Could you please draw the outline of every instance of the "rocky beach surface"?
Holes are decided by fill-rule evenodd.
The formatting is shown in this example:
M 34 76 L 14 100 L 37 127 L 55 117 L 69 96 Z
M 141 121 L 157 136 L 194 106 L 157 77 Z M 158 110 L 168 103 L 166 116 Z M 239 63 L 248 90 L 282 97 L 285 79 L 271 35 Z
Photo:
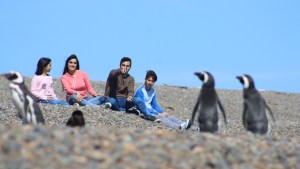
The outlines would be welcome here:
M 41 168 L 45 169 L 94 168 L 164 168 L 168 169 L 185 168 L 256 169 L 284 169 L 288 168 L 295 169 L 300 169 L 300 94 L 269 91 L 261 91 L 262 95 L 274 113 L 276 120 L 272 125 L 272 130 L 269 136 L 255 135 L 244 130 L 241 120 L 243 99 L 241 90 L 230 90 L 216 89 L 227 114 L 228 125 L 225 126 L 221 115 L 222 126 L 217 134 L 203 133 L 193 129 L 182 131 L 165 126 L 160 123 L 148 121 L 132 113 L 124 113 L 97 107 L 83 107 L 40 104 L 41 109 L 44 114 L 46 124 L 37 126 L 22 125 L 20 120 L 16 115 L 16 111 L 12 102 L 9 90 L 9 83 L 4 77 L 0 77 L 0 168 L 7 169 L 14 169 Z M 154 87 L 157 91 L 158 102 L 169 114 L 183 120 L 190 118 L 200 90 L 199 88 L 180 87 L 163 85 Z M 65 125 L 72 112 L 77 109 L 81 110 L 84 114 L 86 126 L 82 128 L 70 128 Z M 56 93 L 62 99 L 66 98 L 59 79 L 54 79 Z M 92 81 L 92 85 L 97 93 L 104 93 L 105 82 Z M 25 78 L 26 84 L 30 89 L 30 78 Z M 197 122 L 195 122 L 193 128 L 197 128 Z M 141 84 L 136 84 L 137 89 Z

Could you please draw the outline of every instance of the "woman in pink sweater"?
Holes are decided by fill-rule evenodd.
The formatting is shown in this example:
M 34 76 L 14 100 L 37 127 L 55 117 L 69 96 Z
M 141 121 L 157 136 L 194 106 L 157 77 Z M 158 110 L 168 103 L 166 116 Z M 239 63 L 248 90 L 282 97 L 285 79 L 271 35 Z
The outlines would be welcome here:
M 37 100 L 41 103 L 57 104 L 64 105 L 69 105 L 69 103 L 65 101 L 61 100 L 59 100 L 54 91 L 53 82 L 53 81 L 52 77 L 48 74 L 51 70 L 51 59 L 47 58 L 40 58 L 38 62 L 37 67 L 35 74 L 37 74 L 32 78 L 31 85 L 31 92 L 40 100 Z
M 72 105 L 76 103 L 77 103 L 82 106 L 96 106 L 101 104 L 105 102 L 105 97 L 98 94 L 95 91 L 92 87 L 89 80 L 87 73 L 83 71 L 80 71 L 79 61 L 76 55 L 73 54 L 67 58 L 64 69 L 63 74 L 61 77 L 61 81 L 64 89 L 66 92 L 66 100 Z M 94 97 L 88 97 L 88 93 L 89 94 Z

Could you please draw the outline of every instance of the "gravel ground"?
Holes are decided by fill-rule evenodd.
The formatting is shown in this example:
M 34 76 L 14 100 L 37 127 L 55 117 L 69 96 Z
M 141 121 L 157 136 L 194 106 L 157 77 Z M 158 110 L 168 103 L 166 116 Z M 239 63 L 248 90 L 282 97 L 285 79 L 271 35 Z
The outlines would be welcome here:
M 0 76 L 0 132 L 1 136 L 0 143 L 0 168 L 79 168 L 226 168 L 300 168 L 300 113 L 300 94 L 268 91 L 261 92 L 266 101 L 273 111 L 276 121 L 272 126 L 272 133 L 268 136 L 257 136 L 244 130 L 241 122 L 242 106 L 242 92 L 237 90 L 217 90 L 218 94 L 227 114 L 228 125 L 221 128 L 217 134 L 200 133 L 195 130 L 180 131 L 160 124 L 145 120 L 133 114 L 108 110 L 98 107 L 83 107 L 52 105 L 40 105 L 45 117 L 46 126 L 22 126 L 20 120 L 16 117 L 15 112 L 8 89 L 8 81 Z M 155 86 L 159 103 L 168 113 L 183 120 L 189 119 L 200 90 L 196 88 L 185 88 L 173 86 Z M 84 114 L 87 126 L 83 128 L 69 128 L 65 127 L 67 120 L 75 109 L 80 109 Z M 93 86 L 97 93 L 104 93 L 104 82 L 92 81 Z M 55 88 L 59 97 L 64 99 L 64 93 L 61 88 L 61 82 L 55 78 Z M 30 86 L 30 79 L 26 77 L 26 85 Z M 136 84 L 137 88 L 142 84 Z

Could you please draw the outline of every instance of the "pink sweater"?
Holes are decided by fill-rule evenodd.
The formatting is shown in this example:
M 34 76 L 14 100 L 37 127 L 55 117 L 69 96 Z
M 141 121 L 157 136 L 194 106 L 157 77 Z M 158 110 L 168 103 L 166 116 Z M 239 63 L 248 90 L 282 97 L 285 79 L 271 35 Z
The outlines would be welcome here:
M 46 100 L 48 97 L 52 99 L 58 99 L 54 91 L 53 84 L 53 80 L 51 76 L 48 76 L 36 75 L 32 78 L 31 85 L 31 92 L 37 97 L 41 100 Z
M 66 92 L 66 100 L 68 101 L 71 95 L 79 92 L 83 98 L 84 98 L 88 97 L 88 93 L 92 95 L 95 95 L 96 93 L 92 87 L 89 80 L 87 73 L 76 69 L 75 76 L 71 76 L 68 72 L 61 76 L 61 80 L 63 87 Z

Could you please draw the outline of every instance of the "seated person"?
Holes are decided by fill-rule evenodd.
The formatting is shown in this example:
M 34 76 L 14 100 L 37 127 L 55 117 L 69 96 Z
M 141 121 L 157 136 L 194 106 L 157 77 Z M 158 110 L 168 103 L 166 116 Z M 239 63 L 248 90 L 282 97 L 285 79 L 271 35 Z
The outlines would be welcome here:
M 104 96 L 106 97 L 106 101 L 105 103 L 101 105 L 101 107 L 106 108 L 110 108 L 113 110 L 122 111 L 126 111 L 133 106 L 132 97 L 133 99 L 134 90 L 134 86 L 135 82 L 133 77 L 128 73 L 131 68 L 131 59 L 127 57 L 123 57 L 120 62 L 120 68 L 111 70 L 111 71 L 107 79 L 105 88 L 105 92 Z
M 79 70 L 80 68 L 79 61 L 76 55 L 73 54 L 67 58 L 64 69 L 63 74 L 61 77 L 62 86 L 66 92 L 66 99 L 69 103 L 70 105 L 91 106 L 97 106 L 101 104 L 105 101 L 105 97 L 98 94 L 95 91 L 92 87 L 89 80 L 87 73 Z M 94 97 L 88 97 L 88 93 L 93 96 Z
M 182 121 L 176 118 L 171 116 L 161 108 L 160 107 L 157 102 L 156 97 L 156 92 L 154 88 L 153 87 L 154 84 L 157 80 L 157 76 L 155 72 L 151 70 L 148 70 L 146 74 L 144 85 L 138 88 L 134 96 L 133 102 L 134 102 L 138 110 L 143 114 L 146 119 L 153 121 L 159 121 L 168 126 L 174 128 L 178 128 L 182 130 L 185 129 L 189 129 L 191 126 L 191 122 L 189 119 L 185 122 Z
M 39 100 L 37 101 L 40 103 L 56 104 L 63 105 L 69 105 L 69 103 L 65 101 L 58 99 L 54 91 L 53 82 L 53 81 L 52 77 L 47 73 L 51 71 L 51 60 L 50 58 L 46 58 L 42 57 L 44 58 L 40 58 L 38 62 L 37 67 L 35 74 L 37 74 L 32 78 L 31 85 L 31 90 L 32 94 L 36 96 Z

